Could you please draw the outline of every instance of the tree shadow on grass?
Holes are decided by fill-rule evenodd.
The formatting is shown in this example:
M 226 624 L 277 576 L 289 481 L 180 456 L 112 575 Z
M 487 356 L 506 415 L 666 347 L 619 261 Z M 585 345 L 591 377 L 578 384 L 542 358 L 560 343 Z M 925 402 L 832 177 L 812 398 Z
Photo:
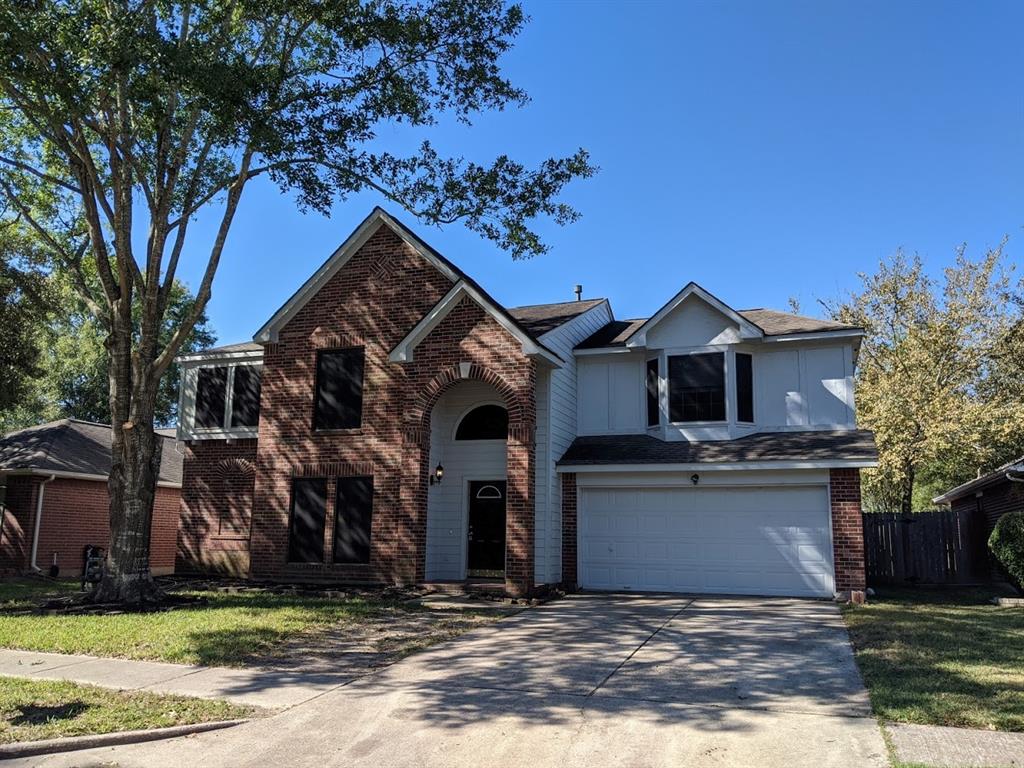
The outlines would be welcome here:
M 40 726 L 54 721 L 73 720 L 92 707 L 89 703 L 77 700 L 57 705 L 46 706 L 34 705 L 21 705 L 18 709 L 19 714 L 8 719 L 13 726 Z

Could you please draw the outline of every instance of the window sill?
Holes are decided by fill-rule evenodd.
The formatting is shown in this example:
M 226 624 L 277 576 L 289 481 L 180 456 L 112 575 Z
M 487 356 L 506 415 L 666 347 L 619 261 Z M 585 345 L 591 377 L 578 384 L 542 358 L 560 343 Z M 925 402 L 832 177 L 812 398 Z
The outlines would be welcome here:
M 334 436 L 355 435 L 359 435 L 363 434 L 363 427 L 357 427 L 355 428 L 323 429 L 316 429 L 312 430 L 312 434 L 314 437 L 319 436 L 323 436 L 327 437 Z
M 722 426 L 727 426 L 731 423 L 728 421 L 685 421 L 681 422 L 675 421 L 671 421 L 666 424 L 673 427 L 699 427 Z
M 219 534 L 212 537 L 213 540 L 218 541 L 249 541 L 249 534 Z

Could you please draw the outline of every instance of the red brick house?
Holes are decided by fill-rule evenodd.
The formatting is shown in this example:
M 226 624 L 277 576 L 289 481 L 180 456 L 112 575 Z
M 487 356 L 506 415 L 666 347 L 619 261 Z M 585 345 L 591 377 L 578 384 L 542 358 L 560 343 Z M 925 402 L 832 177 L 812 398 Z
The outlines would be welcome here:
M 864 589 L 859 469 L 876 463 L 873 436 L 854 425 L 852 381 L 861 329 L 764 309 L 737 311 L 692 282 L 647 320 L 618 321 L 605 298 L 505 309 L 467 275 L 387 213 L 377 208 L 248 342 L 183 357 L 179 438 L 186 445 L 177 562 L 180 569 L 226 571 L 273 579 L 402 583 L 498 576 L 512 593 L 528 593 L 544 583 L 586 588 L 830 596 Z
M 111 460 L 111 428 L 107 425 L 67 419 L 13 432 L 0 439 L 0 572 L 7 574 L 41 572 L 48 573 L 52 565 L 58 565 L 60 576 L 78 576 L 81 572 L 84 546 L 90 545 L 109 548 L 109 499 L 106 486 Z M 162 440 L 161 466 L 151 534 L 150 569 L 156 576 L 174 572 L 176 537 L 178 527 L 182 463 L 172 431 L 159 430 Z
M 982 542 L 986 545 L 999 519 L 1009 512 L 1024 511 L 1024 456 L 998 467 L 991 471 L 960 485 L 933 499 L 935 504 L 948 504 L 955 512 L 965 512 L 969 514 Z M 998 563 L 989 555 L 989 560 L 993 576 L 1000 579 L 1005 578 Z M 988 548 L 984 545 L 984 550 L 988 555 Z

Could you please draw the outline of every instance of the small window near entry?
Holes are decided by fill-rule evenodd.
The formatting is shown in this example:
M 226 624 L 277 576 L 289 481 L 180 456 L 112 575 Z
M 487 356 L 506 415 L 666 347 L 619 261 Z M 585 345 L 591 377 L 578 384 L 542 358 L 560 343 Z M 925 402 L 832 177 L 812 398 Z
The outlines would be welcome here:
M 506 440 L 508 435 L 508 413 L 504 407 L 497 405 L 482 405 L 474 409 L 465 415 L 457 427 L 455 440 Z
M 373 477 L 342 477 L 337 479 L 337 485 L 333 553 L 333 562 L 343 564 L 369 564 L 372 521 L 373 493 Z
M 752 355 L 744 353 L 736 353 L 736 360 L 737 420 L 741 422 L 754 423 L 753 406 L 753 390 Z
M 724 365 L 724 353 L 703 353 L 669 357 L 669 401 L 670 421 L 675 422 L 725 421 L 726 417 Z
M 225 365 L 216 367 L 203 367 L 198 370 L 194 424 L 200 428 L 219 428 L 223 426 L 225 411 L 225 404 L 227 389 L 228 369 Z
M 646 361 L 646 399 L 647 421 L 647 426 L 657 426 L 659 422 L 659 362 L 657 358 Z
M 323 563 L 327 483 L 325 479 L 310 479 L 302 478 L 293 480 L 291 513 L 290 517 L 288 561 L 294 563 Z
M 246 365 L 235 366 L 232 388 L 231 427 L 257 427 L 259 420 L 260 396 L 260 368 L 256 366 Z
M 315 430 L 351 429 L 361 427 L 364 363 L 364 348 L 355 348 L 320 351 L 317 358 L 314 426 Z

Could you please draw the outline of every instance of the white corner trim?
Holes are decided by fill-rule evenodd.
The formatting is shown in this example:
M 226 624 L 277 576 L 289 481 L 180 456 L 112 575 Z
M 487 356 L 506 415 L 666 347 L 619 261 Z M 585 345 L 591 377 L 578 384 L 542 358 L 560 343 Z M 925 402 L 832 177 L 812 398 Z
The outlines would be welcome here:
M 531 338 L 502 312 L 494 303 L 481 294 L 474 286 L 460 279 L 447 294 L 438 302 L 396 346 L 389 355 L 390 362 L 413 362 L 415 348 L 460 302 L 464 297 L 468 297 L 480 306 L 500 325 L 521 344 L 523 355 L 539 357 L 546 360 L 556 367 L 561 367 L 563 362 L 559 357 Z
M 873 468 L 878 466 L 877 460 L 829 460 L 827 461 L 747 461 L 714 463 L 638 464 L 605 464 L 599 465 L 585 464 L 575 465 L 569 464 L 557 466 L 556 470 L 559 474 L 568 473 L 633 472 L 680 472 L 732 470 L 785 470 L 859 468 Z
M 760 339 L 765 337 L 764 331 L 748 320 L 716 297 L 694 282 L 690 282 L 654 315 L 638 328 L 627 338 L 625 343 L 627 347 L 642 347 L 646 345 L 646 334 L 670 313 L 691 296 L 695 295 L 739 325 L 741 339 Z
M 458 275 L 406 231 L 403 227 L 382 209 L 376 208 L 321 266 L 255 334 L 254 341 L 263 343 L 276 341 L 280 330 L 348 261 L 382 225 L 386 225 L 414 250 L 454 283 L 459 280 Z

